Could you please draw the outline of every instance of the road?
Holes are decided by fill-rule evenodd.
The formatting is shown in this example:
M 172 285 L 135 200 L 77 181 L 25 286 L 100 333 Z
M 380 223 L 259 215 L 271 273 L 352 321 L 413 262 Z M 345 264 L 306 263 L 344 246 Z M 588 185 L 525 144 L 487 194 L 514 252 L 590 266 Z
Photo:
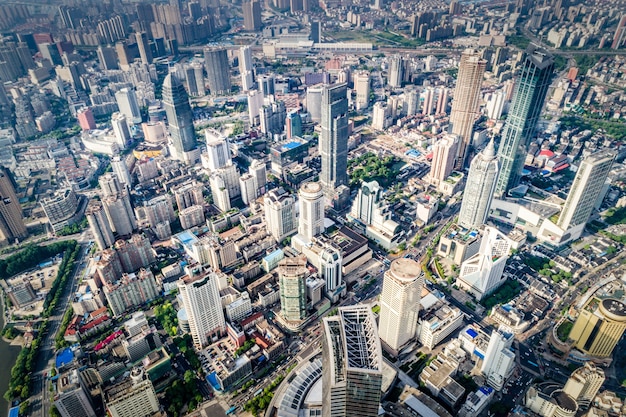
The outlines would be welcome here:
M 69 303 L 76 285 L 77 277 L 82 277 L 86 274 L 85 261 L 85 250 L 89 245 L 83 240 L 78 242 L 81 247 L 75 265 L 77 266 L 71 276 L 71 280 L 63 290 L 60 300 L 48 320 L 48 328 L 47 333 L 42 341 L 32 378 L 32 394 L 30 400 L 32 416 L 48 417 L 51 404 L 51 393 L 48 387 L 48 381 L 46 375 L 51 366 L 51 362 L 55 356 L 55 337 L 60 328 L 62 319 Z M 80 239 L 86 239 L 85 234 L 82 234 Z

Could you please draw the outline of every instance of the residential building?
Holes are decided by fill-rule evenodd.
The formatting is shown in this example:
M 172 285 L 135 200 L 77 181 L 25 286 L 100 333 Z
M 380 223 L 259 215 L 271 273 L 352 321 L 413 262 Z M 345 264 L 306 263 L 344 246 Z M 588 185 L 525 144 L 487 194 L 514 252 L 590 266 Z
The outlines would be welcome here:
M 356 92 L 356 97 L 355 106 L 357 110 L 361 110 L 366 108 L 369 106 L 370 94 L 370 76 L 369 72 L 361 71 L 355 73 L 353 77 L 354 85 L 354 89 Z
M 457 149 L 459 146 L 459 137 L 452 134 L 448 134 L 437 140 L 433 145 L 433 156 L 431 164 L 431 169 L 429 175 L 429 182 L 436 187 L 442 182 L 446 180 L 453 171 L 457 154 Z
M 255 0 L 243 2 L 244 30 L 251 32 L 257 32 L 261 29 L 262 25 L 261 12 L 261 6 L 260 2 Z
M 127 117 L 125 118 L 129 124 L 140 124 L 142 121 L 141 112 L 138 104 L 136 95 L 134 89 L 123 88 L 115 93 L 116 102 L 117 102 L 120 113 Z
M 106 216 L 102 202 L 98 200 L 91 200 L 88 204 L 85 214 L 95 241 L 101 251 L 113 245 L 115 241 L 110 225 Z
M 204 49 L 205 64 L 210 93 L 214 96 L 229 94 L 231 90 L 230 73 L 229 62 L 226 48 L 213 47 L 215 48 L 208 47 Z
M 143 305 L 159 296 L 159 292 L 156 281 L 152 273 L 147 269 L 142 269 L 136 273 L 122 274 L 119 278 L 109 281 L 104 282 L 103 290 L 110 308 L 116 317 L 121 315 L 132 308 Z
M 2 203 L 0 206 L 0 245 L 11 244 L 18 240 L 25 238 L 28 234 L 23 218 L 22 210 L 18 200 L 12 180 L 6 168 L 0 168 L 0 196 Z

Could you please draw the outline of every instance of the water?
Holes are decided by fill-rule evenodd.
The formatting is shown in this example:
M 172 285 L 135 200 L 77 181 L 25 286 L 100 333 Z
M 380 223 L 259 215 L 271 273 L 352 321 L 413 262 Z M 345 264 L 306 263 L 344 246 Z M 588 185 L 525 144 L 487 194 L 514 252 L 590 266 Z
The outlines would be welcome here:
M 0 417 L 7 417 L 9 404 L 6 401 L 3 396 L 7 389 L 8 388 L 11 370 L 21 349 L 19 346 L 11 346 L 0 338 L 0 358 L 3 358 L 0 361 Z M 3 309 L 0 313 L 0 329 L 4 328 L 4 312 Z M 0 291 L 0 297 L 4 295 Z M 1 307 L 4 307 L 3 302 Z

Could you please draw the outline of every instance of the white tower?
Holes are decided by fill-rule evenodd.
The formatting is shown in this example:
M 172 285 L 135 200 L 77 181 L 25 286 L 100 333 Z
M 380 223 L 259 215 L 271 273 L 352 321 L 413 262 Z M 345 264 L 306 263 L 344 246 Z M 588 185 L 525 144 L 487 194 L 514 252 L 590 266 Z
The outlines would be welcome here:
M 514 369 L 515 363 L 515 354 L 511 348 L 514 338 L 512 333 L 508 333 L 501 329 L 492 332 L 482 365 L 481 371 L 489 385 L 497 390 L 501 390 L 507 380 L 511 375 Z
M 308 182 L 301 185 L 299 192 L 299 199 L 300 215 L 299 220 L 298 233 L 303 236 L 309 241 L 315 236 L 323 232 L 324 228 L 324 198 L 321 184 L 317 182 Z

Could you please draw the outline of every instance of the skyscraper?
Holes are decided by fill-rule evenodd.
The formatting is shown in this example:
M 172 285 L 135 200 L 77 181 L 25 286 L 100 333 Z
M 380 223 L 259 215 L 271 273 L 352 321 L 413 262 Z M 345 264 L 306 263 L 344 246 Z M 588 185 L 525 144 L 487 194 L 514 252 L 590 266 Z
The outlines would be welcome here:
M 452 172 L 454 168 L 455 159 L 459 145 L 459 136 L 452 134 L 448 134 L 437 140 L 433 146 L 433 155 L 429 177 L 431 184 L 438 186 L 441 182 L 445 181 Z
M 78 369 L 73 369 L 60 375 L 57 379 L 56 390 L 56 394 L 54 398 L 54 402 L 55 406 L 62 417 L 72 417 L 77 416 L 96 417 L 91 400 L 83 388 Z
M 281 315 L 287 322 L 297 322 L 306 318 L 307 310 L 306 279 L 310 274 L 306 266 L 307 260 L 304 255 L 299 255 L 301 256 L 286 258 L 280 261 L 278 268 L 281 308 Z
M 393 261 L 384 276 L 380 305 L 379 335 L 382 342 L 396 356 L 401 348 L 417 336 L 418 319 L 423 279 L 421 267 L 416 261 L 406 258 L 400 258 Z
M 122 190 L 121 192 L 103 198 L 104 210 L 112 231 L 122 236 L 129 235 L 135 230 L 137 229 L 137 222 L 131 205 L 130 198 L 126 190 Z
M 498 390 L 502 389 L 506 381 L 511 375 L 515 366 L 515 354 L 512 350 L 512 344 L 515 336 L 502 330 L 494 330 L 491 335 L 483 361 L 481 369 L 481 373 L 485 376 L 487 384 Z
M 125 115 L 130 124 L 138 124 L 142 122 L 142 119 L 140 110 L 134 90 L 126 88 L 123 88 L 118 91 L 115 94 L 116 101 L 118 105 L 120 113 Z
M 259 196 L 265 194 L 266 188 L 267 179 L 266 168 L 265 163 L 262 162 L 256 159 L 254 159 L 249 167 L 249 172 L 255 179 L 255 183 L 257 187 L 257 195 Z
M 217 275 L 213 272 L 203 271 L 199 266 L 186 270 L 187 274 L 180 279 L 177 283 L 184 308 L 187 314 L 190 330 L 194 344 L 199 350 L 209 345 L 213 339 L 224 333 L 226 326 L 219 291 Z
M 18 239 L 25 238 L 28 234 L 23 218 L 22 210 L 13 185 L 10 175 L 5 168 L 0 168 L 0 244 L 3 245 L 13 243 Z
M 241 75 L 242 81 L 242 87 L 243 91 L 248 91 L 254 88 L 254 70 L 251 51 L 251 47 L 248 45 L 241 47 L 239 51 L 239 70 Z
M 568 338 L 574 341 L 574 346 L 587 355 L 599 357 L 610 357 L 615 347 L 621 338 L 626 328 L 626 305 L 620 300 L 612 298 L 600 299 L 593 296 L 580 311 Z
M 611 45 L 611 49 L 618 49 L 623 46 L 624 42 L 626 38 L 626 14 L 622 14 L 622 15 L 618 22 L 613 39 L 613 41 Z
M 195 163 L 195 156 L 192 156 L 197 147 L 197 144 L 193 122 L 193 116 L 188 97 L 184 87 L 177 78 L 170 73 L 166 77 L 164 81 L 162 90 L 163 104 L 166 112 L 169 131 L 177 159 L 190 163 Z
M 207 71 L 207 78 L 211 95 L 224 95 L 229 94 L 231 90 L 230 73 L 228 56 L 226 48 L 205 48 L 204 50 L 206 73 Z
M 299 202 L 300 212 L 298 232 L 309 241 L 315 236 L 321 233 L 324 229 L 324 198 L 322 188 L 320 182 L 306 182 L 300 186 L 299 193 Z
M 393 55 L 390 59 L 388 73 L 388 78 L 387 82 L 389 86 L 393 88 L 397 88 L 401 87 L 404 75 L 404 62 L 403 58 L 399 55 Z
M 461 170 L 464 166 L 467 150 L 471 142 L 474 122 L 478 116 L 480 100 L 480 91 L 486 66 L 486 60 L 482 59 L 479 51 L 472 49 L 467 49 L 462 53 L 461 57 L 450 118 L 450 122 L 452 126 L 452 132 L 460 137 L 461 141 L 457 154 L 456 163 L 456 168 Z
M 564 230 L 568 230 L 575 226 L 584 225 L 589 219 L 599 195 L 601 192 L 613 162 L 617 154 L 616 150 L 610 149 L 604 149 L 593 154 L 582 160 L 567 197 L 563 210 L 560 215 L 558 220 L 557 225 Z M 571 238 L 577 239 L 580 234 Z
M 496 188 L 495 194 L 500 197 L 519 183 L 528 147 L 540 115 L 551 80 L 554 68 L 554 59 L 546 50 L 532 44 L 526 49 L 522 67 L 515 86 L 515 91 L 508 116 L 504 126 L 499 148 L 498 155 L 501 166 Z
M 287 139 L 290 139 L 295 136 L 302 137 L 302 120 L 296 109 L 286 113 L 285 128 Z
M 95 241 L 101 251 L 113 245 L 115 241 L 110 225 L 104 211 L 103 204 L 97 200 L 91 200 L 88 205 L 85 214 Z
M 333 295 L 334 291 L 341 285 L 342 279 L 342 256 L 340 250 L 330 244 L 326 244 L 319 256 L 320 262 L 320 269 L 321 275 L 325 282 L 327 293 Z
M 232 163 L 228 142 L 227 138 L 215 132 L 207 130 L 205 134 L 206 138 L 207 156 L 203 160 L 204 167 L 213 172 Z
M 112 170 L 116 175 L 122 185 L 129 189 L 132 187 L 132 183 L 131 178 L 125 158 L 121 156 L 116 155 L 112 157 L 111 162 Z
M 474 228 L 478 228 L 484 224 L 488 216 L 491 203 L 495 189 L 499 165 L 496 156 L 494 142 L 492 138 L 485 149 L 474 157 L 470 166 L 458 220 L 458 224 L 469 229 Z
M 260 2 L 255 0 L 251 0 L 243 3 L 244 28 L 246 31 L 255 32 L 260 30 L 262 25 L 261 12 L 261 7 Z
M 197 97 L 204 96 L 206 93 L 204 83 L 203 65 L 199 62 L 195 61 L 188 65 L 185 69 L 185 74 L 187 86 L 188 94 L 191 96 Z
M 315 43 L 321 43 L 322 41 L 321 33 L 322 23 L 319 21 L 311 21 L 311 25 L 310 40 L 311 40 Z
M 141 60 L 143 64 L 151 64 L 153 60 L 152 50 L 151 49 L 146 32 L 136 32 L 135 35 L 138 47 Z
M 319 145 L 321 158 L 321 171 L 320 180 L 326 196 L 333 196 L 335 188 L 341 185 L 348 185 L 347 163 L 348 145 L 348 111 L 347 88 L 346 84 L 337 84 L 324 87 L 322 94 L 321 117 L 321 133 Z
M 355 105 L 357 110 L 364 109 L 369 106 L 370 86 L 370 76 L 369 72 L 363 71 L 359 71 L 354 76 L 354 88 L 356 91 L 356 100 Z
M 381 395 L 383 356 L 375 320 L 370 308 L 364 304 L 351 306 L 339 307 L 337 315 L 323 318 L 322 351 L 324 366 L 322 372 L 322 388 L 323 392 L 322 417 L 377 417 Z
M 264 197 L 264 211 L 268 232 L 279 242 L 297 232 L 297 226 L 295 212 L 295 199 L 287 192 L 282 188 L 270 190 Z

